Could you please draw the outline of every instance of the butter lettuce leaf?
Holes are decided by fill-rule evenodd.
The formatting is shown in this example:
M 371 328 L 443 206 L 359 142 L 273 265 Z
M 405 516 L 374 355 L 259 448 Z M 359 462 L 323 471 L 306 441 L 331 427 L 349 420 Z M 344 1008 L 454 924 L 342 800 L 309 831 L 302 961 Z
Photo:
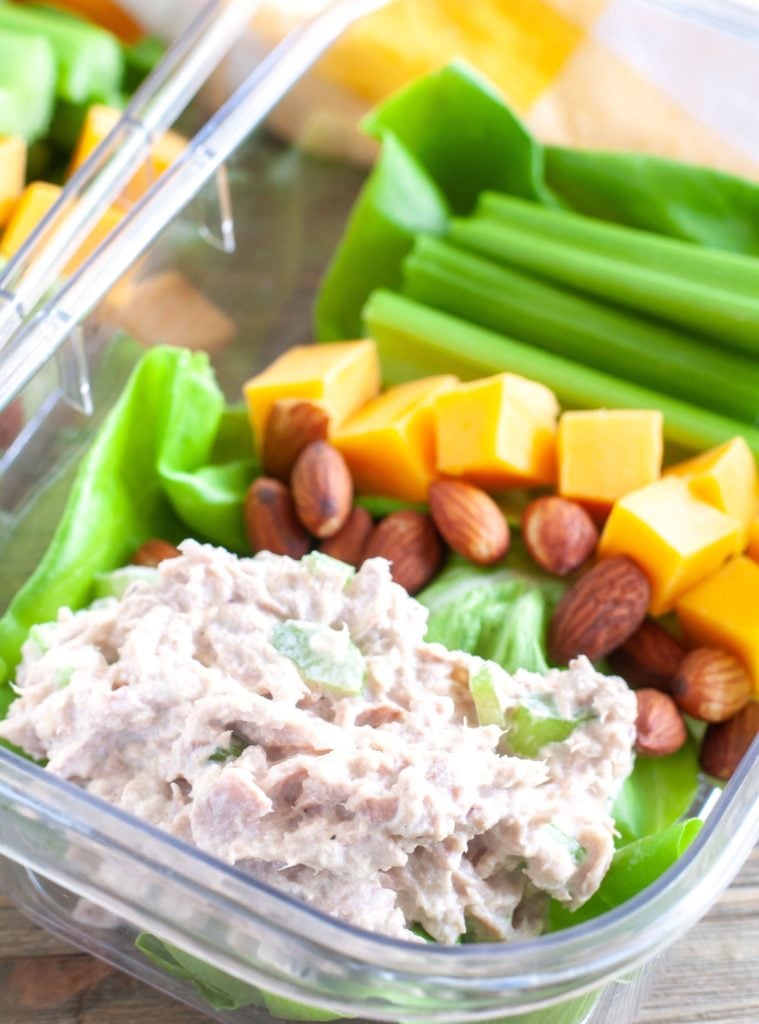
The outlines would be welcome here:
M 480 568 L 455 556 L 431 585 L 424 589 L 416 598 L 430 610 L 426 640 L 440 643 L 452 650 L 462 650 L 497 663 L 511 673 L 519 667 L 542 673 L 548 668 L 545 650 L 545 635 L 549 617 L 564 588 L 561 582 L 542 576 L 537 570 L 529 574 L 511 566 L 517 560 L 510 554 L 508 567 Z

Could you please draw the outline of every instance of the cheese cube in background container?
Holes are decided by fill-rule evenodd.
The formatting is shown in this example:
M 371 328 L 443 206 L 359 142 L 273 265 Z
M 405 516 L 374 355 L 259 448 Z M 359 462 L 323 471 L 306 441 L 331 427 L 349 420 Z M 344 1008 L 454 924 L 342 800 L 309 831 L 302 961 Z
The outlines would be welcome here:
M 6 258 L 12 257 L 53 205 L 62 191 L 59 186 L 45 182 L 34 182 L 27 186 L 14 208 L 0 243 L 0 255 Z M 123 218 L 123 212 L 114 206 L 106 210 L 85 241 L 63 270 L 64 275 L 73 274 Z
M 740 550 L 740 527 L 735 520 L 695 497 L 685 482 L 677 476 L 667 477 L 627 495 L 615 503 L 600 538 L 598 550 L 601 556 L 627 555 L 645 571 L 651 585 L 650 614 L 660 615 L 672 610 L 676 601 L 683 593 L 720 567 L 725 560 Z
M 260 373 L 249 380 L 243 387 L 256 445 L 260 450 L 267 420 L 274 402 L 282 398 L 315 399 L 324 404 L 330 413 L 331 429 L 335 429 L 350 415 L 378 394 L 380 382 L 379 361 L 375 344 L 371 339 L 324 344 L 296 346 L 285 352 Z
M 542 384 L 511 373 L 503 373 L 460 385 L 435 398 L 435 424 L 437 451 L 437 469 L 440 474 L 460 477 L 490 490 L 499 490 L 511 487 L 550 484 L 555 480 L 555 439 L 559 405 L 553 392 Z
M 434 398 L 455 388 L 459 379 L 452 375 L 442 375 L 414 381 L 389 389 L 351 416 L 333 435 L 332 442 L 345 458 L 358 490 L 365 494 L 376 494 L 412 501 L 426 501 L 430 483 L 436 478 L 436 456 Z
M 685 593 L 676 604 L 677 616 L 687 638 L 694 644 L 725 648 L 743 661 L 751 675 L 754 695 L 759 697 L 759 564 L 747 557 L 740 556 L 731 560 L 719 570 Z
M 677 475 L 685 479 L 694 495 L 733 518 L 740 524 L 744 538 L 748 538 L 749 527 L 756 513 L 757 468 L 754 458 L 744 438 L 737 436 L 724 444 L 693 458 L 667 468 L 664 473 Z
M 136 172 L 125 188 L 121 198 L 130 203 L 136 202 L 148 189 L 186 149 L 187 141 L 183 136 L 173 131 L 169 131 L 157 139 L 151 146 L 150 156 Z M 115 126 L 124 112 L 117 108 L 95 103 L 87 112 L 74 152 L 69 170 L 69 175 L 74 174 Z
M 26 143 L 22 138 L 15 136 L 0 137 L 0 226 L 6 224 L 18 199 L 23 192 L 25 179 L 27 151 Z
M 658 410 L 599 410 L 564 412 L 560 418 L 557 436 L 558 494 L 582 503 L 599 516 L 604 516 L 616 500 L 657 480 L 660 474 L 663 454 L 663 416 Z

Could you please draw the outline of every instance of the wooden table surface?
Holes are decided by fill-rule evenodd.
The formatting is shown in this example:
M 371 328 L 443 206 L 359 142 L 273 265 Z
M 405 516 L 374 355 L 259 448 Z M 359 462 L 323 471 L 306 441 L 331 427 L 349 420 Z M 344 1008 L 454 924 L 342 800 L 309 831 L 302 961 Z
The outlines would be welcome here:
M 206 1018 L 181 1006 L 134 980 L 69 947 L 30 924 L 0 894 L 0 1023 L 5 1024 L 201 1024 Z M 662 963 L 644 1009 L 636 1024 L 759 1024 L 759 851 L 758 847 L 730 889 L 701 923 L 671 949 L 668 957 Z

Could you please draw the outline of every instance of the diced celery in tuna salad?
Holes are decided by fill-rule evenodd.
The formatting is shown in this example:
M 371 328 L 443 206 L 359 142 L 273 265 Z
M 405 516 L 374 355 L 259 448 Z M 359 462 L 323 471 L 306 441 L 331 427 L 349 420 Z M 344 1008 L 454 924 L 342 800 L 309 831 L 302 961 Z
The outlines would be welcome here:
M 79 613 L 64 609 L 44 631 L 44 643 L 28 640 L 17 676 L 18 697 L 0 734 L 36 757 L 49 759 L 48 770 L 336 917 L 366 929 L 419 942 L 416 925 L 437 941 L 526 938 L 543 931 L 549 896 L 576 908 L 595 893 L 613 854 L 612 802 L 632 767 L 636 701 L 621 679 L 601 675 L 581 656 L 565 671 L 507 673 L 496 664 L 425 641 L 427 610 L 392 581 L 386 560 L 370 558 L 357 573 L 330 558 L 307 556 L 299 562 L 266 553 L 247 559 L 187 540 L 178 556 Z

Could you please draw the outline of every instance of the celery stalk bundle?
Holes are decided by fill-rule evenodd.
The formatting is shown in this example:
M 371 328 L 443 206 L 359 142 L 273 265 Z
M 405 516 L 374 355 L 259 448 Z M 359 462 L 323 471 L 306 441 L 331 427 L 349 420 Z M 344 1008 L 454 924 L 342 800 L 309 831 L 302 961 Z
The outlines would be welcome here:
M 705 339 L 683 333 L 669 325 L 642 318 L 620 308 L 559 287 L 508 266 L 498 264 L 431 237 L 420 237 L 405 264 L 405 293 L 412 298 L 482 326 L 509 335 L 610 374 L 752 424 L 759 410 L 759 361 L 715 347 Z

